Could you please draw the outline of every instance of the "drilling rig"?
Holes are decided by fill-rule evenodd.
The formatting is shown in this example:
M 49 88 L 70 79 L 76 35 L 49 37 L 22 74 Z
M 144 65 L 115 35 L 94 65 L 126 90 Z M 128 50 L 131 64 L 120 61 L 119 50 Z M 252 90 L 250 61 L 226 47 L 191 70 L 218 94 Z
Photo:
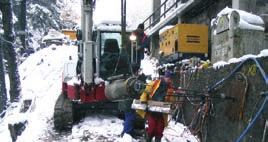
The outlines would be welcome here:
M 126 29 L 126 33 L 122 34 L 121 30 L 122 28 L 119 22 L 103 22 L 95 26 L 93 24 L 93 9 L 95 4 L 95 0 L 82 0 L 82 9 L 81 30 L 77 30 L 77 38 L 79 42 L 78 49 L 78 62 L 69 62 L 65 64 L 62 79 L 62 91 L 57 100 L 54 109 L 54 126 L 56 130 L 70 130 L 74 121 L 75 115 L 81 111 L 80 107 L 87 110 L 91 110 L 93 109 L 97 111 L 105 108 L 108 112 L 117 107 L 118 100 L 126 99 L 135 97 L 135 92 L 139 91 L 134 85 L 140 82 L 136 78 L 132 76 L 132 71 L 130 59 L 132 54 L 129 49 L 120 48 L 119 43 L 124 39 L 129 39 L 120 35 L 128 36 L 133 29 L 124 28 Z M 126 41 L 126 47 L 129 47 L 131 41 Z

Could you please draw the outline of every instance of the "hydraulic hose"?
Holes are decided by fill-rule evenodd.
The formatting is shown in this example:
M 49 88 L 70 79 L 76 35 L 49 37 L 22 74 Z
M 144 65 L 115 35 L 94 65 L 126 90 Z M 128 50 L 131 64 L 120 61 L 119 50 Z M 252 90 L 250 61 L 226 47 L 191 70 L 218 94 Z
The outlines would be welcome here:
M 244 130 L 239 137 L 235 142 L 241 142 L 243 138 L 247 135 L 248 132 L 252 127 L 259 117 L 264 109 L 266 104 L 267 104 L 268 100 L 268 94 L 265 94 L 265 98 L 261 106 L 255 116 L 252 120 Z
M 238 70 L 245 62 L 249 60 L 253 60 L 257 66 L 257 67 L 260 71 L 261 74 L 265 81 L 266 85 L 268 85 L 268 77 L 265 72 L 261 66 L 259 62 L 256 58 L 251 57 L 249 58 L 245 60 L 244 60 L 237 65 L 228 75 L 213 85 L 208 88 L 208 92 L 210 92 L 214 91 L 214 90 L 217 86 L 221 84 L 228 79 L 234 75 L 234 73 L 238 71 Z

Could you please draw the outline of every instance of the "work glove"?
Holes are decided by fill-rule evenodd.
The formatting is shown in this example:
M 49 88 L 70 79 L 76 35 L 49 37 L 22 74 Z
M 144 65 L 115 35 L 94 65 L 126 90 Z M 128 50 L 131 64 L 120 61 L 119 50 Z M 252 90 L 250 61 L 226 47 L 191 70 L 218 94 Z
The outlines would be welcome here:
M 149 108 L 147 103 L 145 110 L 143 111 L 148 112 L 149 112 Z
M 147 102 L 143 101 L 141 101 L 141 104 L 145 104 L 146 106 L 144 111 L 147 112 L 148 112 L 148 108 L 149 110 Z
M 136 50 L 138 51 L 141 50 L 142 47 L 141 46 L 137 46 Z

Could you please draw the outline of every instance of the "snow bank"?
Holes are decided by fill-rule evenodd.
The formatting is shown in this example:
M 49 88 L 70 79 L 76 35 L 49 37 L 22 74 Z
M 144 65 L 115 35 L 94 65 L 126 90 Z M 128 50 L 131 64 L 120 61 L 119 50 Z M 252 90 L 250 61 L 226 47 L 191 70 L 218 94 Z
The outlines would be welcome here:
M 165 141 L 170 142 L 168 141 L 175 142 L 199 142 L 198 138 L 192 135 L 188 128 L 182 124 L 180 123 L 176 123 L 173 121 L 171 121 L 168 126 L 164 129 L 164 133 L 163 131 L 164 137 L 163 136 L 162 141 Z
M 96 114 L 89 117 L 85 118 L 82 122 L 77 125 L 73 126 L 72 130 L 72 134 L 67 138 L 69 141 L 73 141 L 78 140 L 78 141 L 82 138 L 86 136 L 87 136 L 86 142 L 87 141 L 115 141 L 119 142 L 121 139 L 119 135 L 121 134 L 123 127 L 123 121 L 113 116 L 99 115 Z
M 47 35 L 42 38 L 42 41 L 49 40 L 58 39 L 62 39 L 62 40 L 67 37 L 62 33 L 58 31 L 57 31 L 54 29 L 50 29 Z
M 10 137 L 9 130 L 7 129 L 7 125 L 26 120 L 28 121 L 26 128 L 22 134 L 17 140 L 18 142 L 23 141 L 38 141 L 39 138 L 43 136 L 47 129 L 53 127 L 50 122 L 53 116 L 55 102 L 57 98 L 61 91 L 61 75 L 63 70 L 63 66 L 66 60 L 68 60 L 70 56 L 76 57 L 77 49 L 76 47 L 68 46 L 53 46 L 53 45 L 49 47 L 30 55 L 19 67 L 19 71 L 21 79 L 21 98 L 19 103 L 12 104 L 8 109 L 4 118 L 0 122 L 0 136 L 2 141 L 8 142 L 12 141 Z M 27 100 L 32 99 L 32 104 L 29 110 L 24 113 L 20 113 L 21 107 L 23 100 Z
M 31 95 L 35 97 L 35 105 L 36 105 L 35 109 L 31 112 L 26 113 L 25 115 L 28 115 L 28 125 L 22 135 L 18 139 L 17 141 L 35 141 L 39 139 L 44 133 L 48 128 L 49 128 L 54 126 L 47 122 L 52 120 L 54 110 L 54 106 L 57 98 L 61 91 L 61 83 L 62 79 L 61 75 L 63 70 L 64 63 L 69 60 L 69 56 L 73 56 L 73 59 L 75 59 L 77 54 L 77 48 L 70 46 L 51 46 L 34 54 L 27 59 L 20 67 L 21 78 L 23 76 L 22 85 L 22 92 L 23 98 L 26 96 Z M 29 138 L 30 134 L 32 136 Z
M 227 61 L 229 62 L 221 61 L 217 62 L 213 64 L 213 68 L 216 69 L 217 69 L 224 66 L 232 63 L 236 63 L 246 60 L 250 58 L 255 58 L 264 57 L 268 56 L 268 49 L 265 49 L 263 50 L 257 55 L 248 54 L 243 56 L 239 58 L 232 58 Z
M 173 28 L 175 26 L 167 26 L 163 27 L 163 28 L 159 30 L 159 35 L 161 35 L 161 34 L 169 29 Z
M 236 9 L 232 9 L 232 8 L 227 7 L 225 8 L 216 15 L 219 17 L 221 17 L 223 15 L 229 14 L 228 15 L 233 11 L 235 11 L 239 13 L 240 17 L 240 19 L 241 19 L 250 24 L 259 25 L 263 25 L 264 23 L 264 22 L 260 16 L 255 15 L 251 13 L 249 13 L 245 11 Z

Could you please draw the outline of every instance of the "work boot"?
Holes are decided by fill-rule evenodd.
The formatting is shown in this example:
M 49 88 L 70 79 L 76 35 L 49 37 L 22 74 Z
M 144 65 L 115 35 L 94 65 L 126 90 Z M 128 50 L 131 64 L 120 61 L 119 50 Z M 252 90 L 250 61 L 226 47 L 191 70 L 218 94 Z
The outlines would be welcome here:
M 155 142 L 161 142 L 161 138 L 155 138 Z
M 146 137 L 146 142 L 152 142 L 152 137 Z
M 137 135 L 135 131 L 133 130 L 128 133 L 132 138 L 136 139 L 137 137 Z
M 152 137 L 148 136 L 147 132 L 146 134 L 145 132 L 145 138 L 146 142 L 152 142 Z
M 121 132 L 120 137 L 123 137 L 124 136 L 124 132 Z

